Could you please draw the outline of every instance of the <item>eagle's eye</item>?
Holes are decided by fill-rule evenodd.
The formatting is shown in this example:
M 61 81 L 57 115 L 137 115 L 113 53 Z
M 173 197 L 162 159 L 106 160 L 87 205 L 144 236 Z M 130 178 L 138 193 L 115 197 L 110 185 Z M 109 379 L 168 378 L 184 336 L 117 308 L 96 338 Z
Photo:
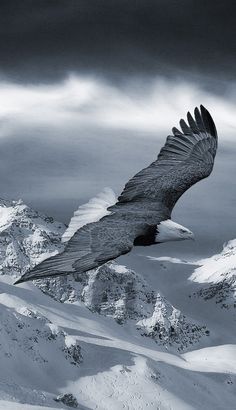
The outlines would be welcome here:
M 186 233 L 187 231 L 183 229 L 180 229 L 181 234 L 182 233 Z

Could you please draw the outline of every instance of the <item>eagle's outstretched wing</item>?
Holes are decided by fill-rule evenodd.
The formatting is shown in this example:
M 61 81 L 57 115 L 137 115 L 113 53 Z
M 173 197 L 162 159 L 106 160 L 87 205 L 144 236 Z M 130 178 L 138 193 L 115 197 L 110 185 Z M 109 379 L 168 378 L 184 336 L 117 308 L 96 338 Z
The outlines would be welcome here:
M 167 137 L 166 143 L 159 153 L 157 160 L 134 176 L 126 185 L 116 204 L 109 207 L 107 216 L 96 222 L 90 223 L 80 228 L 69 241 L 63 252 L 42 262 L 31 271 L 26 273 L 16 283 L 34 279 L 57 275 L 63 275 L 75 272 L 85 272 L 130 251 L 136 238 L 144 233 L 148 227 L 170 217 L 173 207 L 182 194 L 195 183 L 206 177 L 211 173 L 217 148 L 217 132 L 213 121 L 208 111 L 201 105 L 201 113 L 196 107 L 195 112 L 195 120 L 188 112 L 188 126 L 183 119 L 180 123 L 182 132 L 173 127 L 173 136 Z
M 103 217 L 112 213 L 107 209 L 111 206 L 115 204 L 117 199 L 115 194 L 111 188 L 106 187 L 98 194 L 93 198 L 90 199 L 88 203 L 79 206 L 79 207 L 74 213 L 73 217 L 72 217 L 68 227 L 62 236 L 62 243 L 68 242 L 78 230 L 89 223 L 96 222 L 100 220 Z
M 128 252 L 132 249 L 135 233 L 128 227 L 127 223 L 117 220 L 116 215 L 108 215 L 97 222 L 89 223 L 79 229 L 68 242 L 63 252 L 49 258 L 45 260 L 23 275 L 15 284 L 31 280 L 53 276 L 66 275 L 76 273 L 82 273 L 100 266 L 106 262 Z
M 201 105 L 201 111 L 195 107 L 195 120 L 188 111 L 187 117 L 188 119 L 188 125 L 182 118 L 180 121 L 181 132 L 177 128 L 173 128 L 173 135 L 167 137 L 166 143 L 159 153 L 157 160 L 135 175 L 126 185 L 118 200 L 119 201 L 117 205 L 129 202 L 143 202 L 148 210 L 148 203 L 152 204 L 152 201 L 158 201 L 171 212 L 175 204 L 182 194 L 195 183 L 206 177 L 211 173 L 217 148 L 217 133 L 215 125 L 211 116 L 205 108 Z

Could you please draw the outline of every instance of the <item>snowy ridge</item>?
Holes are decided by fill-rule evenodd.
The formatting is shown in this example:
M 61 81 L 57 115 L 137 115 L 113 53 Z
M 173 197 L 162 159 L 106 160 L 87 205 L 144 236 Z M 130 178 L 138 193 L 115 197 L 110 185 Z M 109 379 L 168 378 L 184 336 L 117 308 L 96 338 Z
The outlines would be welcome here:
M 31 310 L 27 306 L 23 306 L 14 310 L 2 308 L 0 312 L 1 332 L 0 342 L 1 346 L 1 354 L 2 358 L 16 356 L 20 353 L 27 357 L 27 360 L 32 360 L 32 362 L 42 363 L 46 363 L 50 362 L 50 356 L 53 350 L 58 349 L 62 353 L 65 359 L 69 359 L 70 363 L 78 366 L 82 360 L 82 356 L 80 352 L 80 348 L 77 342 L 71 338 L 64 332 L 52 323 L 44 316 L 35 310 Z
M 222 252 L 213 256 L 209 258 L 198 261 L 200 267 L 196 269 L 191 276 L 190 280 L 201 283 L 216 283 L 220 282 L 223 278 L 230 278 L 235 275 L 236 265 L 236 239 L 235 239 L 228 242 L 223 248 Z
M 27 206 L 21 201 L 12 201 L 0 200 L 0 272 L 4 274 L 19 275 L 24 273 L 30 268 L 34 266 L 43 260 L 57 253 L 62 249 L 61 240 L 61 236 L 66 228 L 64 224 L 53 220 L 53 218 L 41 214 Z
M 173 306 L 164 298 L 159 294 L 157 294 L 154 310 L 152 316 L 141 320 L 137 323 L 137 327 L 141 330 L 142 335 L 152 337 L 156 342 L 169 348 L 173 345 L 177 350 L 181 351 L 196 343 L 204 336 L 208 336 L 210 333 L 206 326 L 197 324 L 187 318 L 177 309 Z
M 193 266 L 194 269 L 189 278 L 189 280 L 195 283 L 204 284 L 199 289 L 190 296 L 202 297 L 204 300 L 208 300 L 212 299 L 223 308 L 229 309 L 230 308 L 236 308 L 236 239 L 233 239 L 223 246 L 222 252 L 207 258 L 195 261 L 187 261 L 177 258 L 173 258 L 168 256 L 156 257 L 147 256 L 149 260 L 163 263 L 167 262 L 167 263 Z
M 236 239 L 235 239 L 228 242 L 223 248 L 222 252 L 209 258 L 201 260 L 198 262 L 201 266 L 195 269 L 189 279 L 198 283 L 203 283 L 204 285 L 195 295 L 200 296 L 206 300 L 213 299 L 224 308 L 228 309 L 231 308 L 236 308 Z

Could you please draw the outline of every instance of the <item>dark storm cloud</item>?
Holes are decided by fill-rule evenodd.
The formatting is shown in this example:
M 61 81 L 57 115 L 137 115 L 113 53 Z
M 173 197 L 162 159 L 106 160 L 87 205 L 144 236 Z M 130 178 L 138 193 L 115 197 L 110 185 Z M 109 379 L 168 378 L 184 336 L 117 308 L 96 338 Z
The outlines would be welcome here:
M 108 76 L 128 76 L 132 74 L 181 74 L 202 74 L 224 78 L 235 77 L 235 13 L 236 5 L 234 1 L 202 0 L 148 0 L 105 0 L 62 0 L 40 1 L 28 0 L 15 1 L 2 1 L 0 6 L 1 18 L 0 28 L 1 40 L 0 50 L 1 54 L 0 71 L 4 76 L 26 81 L 53 81 L 64 76 L 69 71 L 88 71 Z

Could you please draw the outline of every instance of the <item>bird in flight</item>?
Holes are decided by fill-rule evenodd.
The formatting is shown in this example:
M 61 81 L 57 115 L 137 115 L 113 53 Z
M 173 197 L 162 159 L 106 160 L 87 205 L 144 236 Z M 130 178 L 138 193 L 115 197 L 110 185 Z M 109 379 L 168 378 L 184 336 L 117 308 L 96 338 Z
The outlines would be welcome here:
M 16 283 L 53 276 L 66 275 L 75 273 L 79 274 L 98 267 L 105 263 L 131 251 L 134 246 L 146 246 L 171 241 L 193 239 L 194 235 L 190 230 L 171 220 L 171 213 L 176 203 L 183 193 L 196 183 L 209 176 L 213 168 L 215 155 L 217 150 L 217 132 L 213 119 L 207 110 L 201 104 L 200 109 L 195 108 L 194 117 L 188 112 L 187 116 L 188 124 L 181 118 L 180 123 L 181 131 L 174 127 L 172 130 L 173 134 L 168 137 L 156 160 L 139 172 L 127 182 L 123 191 L 117 200 L 111 190 L 107 189 L 99 196 L 93 199 L 86 205 L 81 206 L 75 214 L 62 239 L 66 243 L 64 251 L 45 260 L 23 275 Z

